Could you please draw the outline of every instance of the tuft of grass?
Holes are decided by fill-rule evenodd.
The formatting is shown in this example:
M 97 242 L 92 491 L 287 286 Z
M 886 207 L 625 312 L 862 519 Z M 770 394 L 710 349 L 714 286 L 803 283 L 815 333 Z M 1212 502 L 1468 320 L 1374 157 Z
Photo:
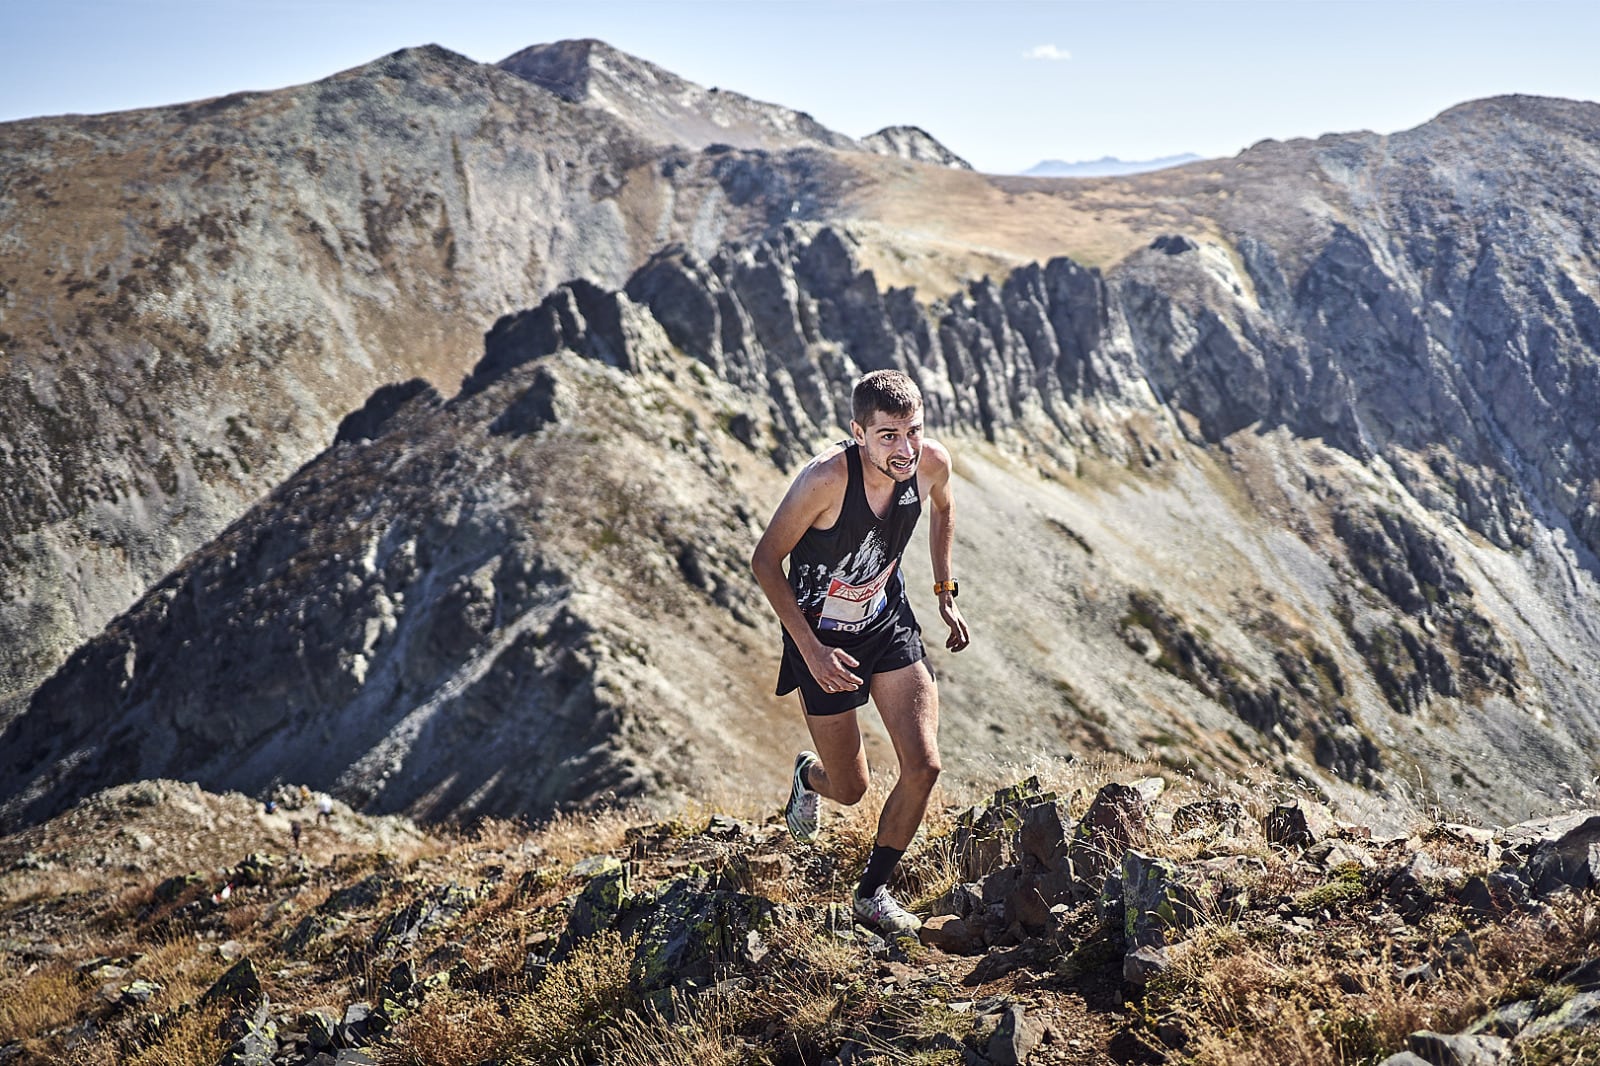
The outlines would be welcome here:
M 510 1013 L 512 1050 L 505 1060 L 513 1066 L 539 1066 L 578 1054 L 593 1045 L 605 1027 L 616 1022 L 624 1011 L 638 1006 L 630 985 L 630 970 L 635 944 L 612 931 L 604 931 L 581 943 L 567 958 L 551 966 L 540 983 L 530 992 L 514 1001 Z
M 162 985 L 162 991 L 151 1002 L 152 1009 L 168 1011 L 196 1001 L 222 974 L 230 964 L 214 956 L 200 954 L 198 941 L 177 936 L 148 947 L 147 952 L 135 968 L 138 975 Z
M 771 968 L 741 1003 L 750 1013 L 752 1025 L 782 1034 L 780 1044 L 786 1061 L 821 1059 L 877 1011 L 881 1003 L 872 985 L 864 979 L 860 948 L 803 923 L 782 924 L 773 929 L 768 938 L 773 960 L 783 960 Z
M 84 1008 L 92 992 L 72 970 L 61 964 L 54 964 L 0 985 L 0 1045 L 32 1037 L 67 1024 L 77 1018 Z
M 1333 870 L 1333 878 L 1325 883 L 1294 894 L 1292 898 L 1292 905 L 1296 912 L 1303 915 L 1309 915 L 1325 910 L 1336 910 L 1342 905 L 1352 903 L 1365 898 L 1368 892 L 1360 865 L 1354 862 L 1342 864 Z
M 517 1032 L 493 998 L 451 990 L 430 996 L 414 1011 L 407 1014 L 372 1051 L 380 1066 L 469 1066 L 498 1058 L 514 1045 Z
M 230 1043 L 221 1035 L 221 1026 L 227 1014 L 227 1007 L 218 1005 L 190 1010 L 175 1017 L 159 1028 L 154 1039 L 125 1060 L 125 1066 L 214 1066 L 226 1051 Z
M 623 809 L 608 809 L 597 812 L 583 813 L 560 813 L 533 831 L 530 842 L 533 847 L 553 860 L 569 864 L 598 853 L 615 853 L 624 848 L 627 830 L 632 826 L 652 820 L 640 812 Z
M 616 1025 L 598 1038 L 599 1060 L 613 1066 L 765 1066 L 775 1060 L 754 1047 L 739 1034 L 750 1020 L 749 1009 L 730 996 L 707 993 L 690 1002 L 674 991 L 669 1011 L 625 1011 Z

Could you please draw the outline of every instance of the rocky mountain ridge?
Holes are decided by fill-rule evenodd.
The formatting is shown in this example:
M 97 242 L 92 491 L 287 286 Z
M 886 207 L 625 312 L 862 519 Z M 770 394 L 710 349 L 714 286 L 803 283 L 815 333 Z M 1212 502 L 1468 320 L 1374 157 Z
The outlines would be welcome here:
M 781 474 L 845 417 L 849 382 L 862 370 L 898 365 L 920 379 L 930 426 L 954 433 L 982 533 L 960 526 L 965 573 L 1023 617 L 1069 613 L 1026 630 L 1061 647 L 1018 671 L 1009 640 L 951 667 L 946 698 L 958 721 L 950 741 L 977 768 L 986 753 L 1073 740 L 1128 750 L 1161 735 L 1218 766 L 1258 758 L 1357 802 L 1362 788 L 1386 795 L 1415 773 L 1472 810 L 1498 814 L 1537 807 L 1545 778 L 1528 778 L 1531 757 L 1578 787 L 1591 776 L 1592 707 L 1582 678 L 1556 684 L 1528 664 L 1583 644 L 1583 612 L 1551 609 L 1536 630 L 1502 610 L 1516 555 L 1438 524 L 1421 502 L 1393 505 L 1407 484 L 1325 444 L 1234 428 L 1232 413 L 1158 403 L 1159 364 L 1125 307 L 1158 291 L 1148 278 L 1185 255 L 1208 278 L 1226 260 L 1181 236 L 1162 237 L 1127 266 L 1131 284 L 1059 259 L 923 308 L 904 290 L 880 291 L 847 237 L 822 227 L 701 259 L 681 250 L 656 256 L 619 293 L 576 281 L 490 330 L 483 359 L 448 404 L 422 386 L 374 397 L 333 448 L 74 657 L 6 734 L 17 752 L 3 809 L 13 822 L 43 818 L 109 781 L 176 775 L 258 791 L 292 758 L 306 778 L 362 807 L 421 815 L 542 813 L 599 796 L 669 796 L 742 750 L 770 752 L 750 712 L 783 721 L 758 666 L 719 670 L 715 700 L 692 696 L 706 666 L 667 649 L 675 617 L 714 663 L 744 656 L 773 628 L 743 560 Z M 1114 509 L 1083 481 L 1090 467 L 1151 470 L 1130 482 L 1235 544 L 1225 575 L 1150 564 L 1114 520 L 1086 535 L 1082 509 Z M 1018 591 L 982 544 L 1032 527 L 1045 541 L 1029 564 L 1097 592 Z M 1248 376 L 1240 347 L 1214 343 L 1188 351 L 1188 382 Z M 1018 455 L 1067 483 L 1066 492 L 1023 488 L 975 464 Z M 1521 609 L 1555 550 L 1529 537 Z M 1286 503 L 1301 516 L 1284 537 L 1258 511 Z M 1219 509 L 1206 499 L 1219 476 L 1246 498 Z M 507 775 L 506 766 L 545 765 L 537 779 Z M 1021 501 L 1027 524 L 998 516 Z
M 1083 160 L 1070 162 L 1059 159 L 1043 160 L 1021 172 L 1023 176 L 1036 177 L 1101 177 L 1133 174 L 1179 166 L 1199 161 L 1204 158 L 1191 152 L 1145 160 L 1124 160 L 1107 155 L 1095 160 Z
M 862 147 L 885 155 L 965 170 L 973 169 L 968 162 L 942 144 L 920 127 L 910 126 L 892 126 L 880 130 L 861 139 Z
M 582 39 L 530 46 L 499 62 L 496 66 L 564 99 L 605 113 L 629 125 L 638 137 L 696 149 L 718 144 L 745 149 L 781 150 L 786 148 L 815 147 L 855 150 L 861 146 L 852 138 L 825 128 L 806 114 L 714 87 L 704 88 L 649 62 L 620 51 L 599 40 Z

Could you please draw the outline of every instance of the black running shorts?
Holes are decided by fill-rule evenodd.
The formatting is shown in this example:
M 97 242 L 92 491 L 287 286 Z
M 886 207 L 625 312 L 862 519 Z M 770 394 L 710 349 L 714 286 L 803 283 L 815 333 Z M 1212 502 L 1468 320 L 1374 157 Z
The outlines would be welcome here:
M 827 631 L 818 634 L 823 643 L 846 651 L 860 664 L 850 670 L 865 682 L 855 690 L 833 693 L 825 692 L 812 675 L 798 649 L 786 631 L 775 695 L 783 696 L 799 688 L 807 714 L 821 716 L 841 714 L 864 705 L 869 699 L 872 675 L 903 668 L 923 660 L 926 655 L 918 624 L 908 603 L 903 598 L 892 621 L 868 635 L 839 639 Z

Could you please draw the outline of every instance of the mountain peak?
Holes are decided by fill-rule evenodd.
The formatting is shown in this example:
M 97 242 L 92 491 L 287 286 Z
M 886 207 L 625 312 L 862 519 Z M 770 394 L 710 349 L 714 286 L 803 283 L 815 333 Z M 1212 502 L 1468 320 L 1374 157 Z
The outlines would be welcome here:
M 801 147 L 823 147 L 852 150 L 860 147 L 853 139 L 825 128 L 808 114 L 715 88 L 708 89 L 597 39 L 574 39 L 530 46 L 500 61 L 496 66 L 572 103 L 603 110 L 624 121 L 647 140 L 680 144 L 694 149 L 722 143 L 737 148 L 776 150 Z
M 958 169 L 972 170 L 971 165 L 953 152 L 924 130 L 916 126 L 898 125 L 884 128 L 860 140 L 861 146 L 869 151 L 919 162 L 926 162 Z
M 591 38 L 565 40 L 530 46 L 500 61 L 497 66 L 574 103 L 585 103 L 589 97 L 590 77 L 590 55 L 597 48 L 610 48 L 602 41 Z M 636 60 L 643 67 L 657 69 L 643 60 Z

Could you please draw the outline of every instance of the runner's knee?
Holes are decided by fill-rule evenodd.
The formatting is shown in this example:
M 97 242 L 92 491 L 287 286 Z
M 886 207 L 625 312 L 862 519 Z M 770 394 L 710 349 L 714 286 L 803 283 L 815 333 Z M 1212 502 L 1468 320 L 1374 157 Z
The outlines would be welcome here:
M 914 760 L 901 768 L 901 778 L 908 786 L 924 792 L 931 792 L 943 770 L 937 754 L 933 753 L 926 757 Z
M 860 802 L 866 793 L 868 785 L 867 777 L 854 775 L 834 779 L 830 774 L 830 782 L 833 786 L 836 802 L 846 806 L 852 806 Z

